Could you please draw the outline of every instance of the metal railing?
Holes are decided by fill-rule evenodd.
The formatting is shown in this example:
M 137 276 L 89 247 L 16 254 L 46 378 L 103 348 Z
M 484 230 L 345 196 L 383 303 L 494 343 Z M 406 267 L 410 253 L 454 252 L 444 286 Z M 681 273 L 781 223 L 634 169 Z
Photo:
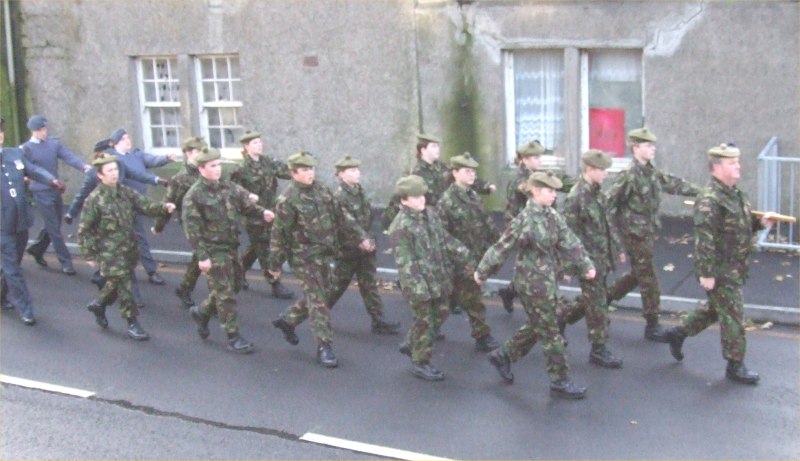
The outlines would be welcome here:
M 781 156 L 777 137 L 772 137 L 758 156 L 758 209 L 764 211 L 771 211 L 790 216 L 797 216 L 796 202 L 800 188 L 798 181 L 797 169 L 800 164 L 800 158 Z M 800 251 L 800 242 L 798 242 L 797 224 L 775 223 L 770 230 L 760 232 L 757 243 L 758 249 L 770 248 L 787 250 Z

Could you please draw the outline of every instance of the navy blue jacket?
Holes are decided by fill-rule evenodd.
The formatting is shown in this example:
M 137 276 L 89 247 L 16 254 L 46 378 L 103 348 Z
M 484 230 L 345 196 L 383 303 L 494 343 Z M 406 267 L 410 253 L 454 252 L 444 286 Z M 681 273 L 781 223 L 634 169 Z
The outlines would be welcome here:
M 47 137 L 42 141 L 36 142 L 30 140 L 22 145 L 21 148 L 26 158 L 36 165 L 42 167 L 58 179 L 58 169 L 59 159 L 63 160 L 66 164 L 74 168 L 83 171 L 85 164 L 78 156 L 54 138 Z M 52 188 L 50 184 L 45 184 L 35 181 L 30 184 L 31 191 L 37 191 L 48 190 Z
M 50 183 L 56 178 L 46 170 L 29 162 L 24 156 L 21 149 L 3 147 L 0 151 L 0 156 L 2 163 L 2 233 L 7 235 L 14 234 L 29 229 L 33 222 L 33 218 L 30 212 L 24 179 L 26 175 L 36 181 L 43 183 Z

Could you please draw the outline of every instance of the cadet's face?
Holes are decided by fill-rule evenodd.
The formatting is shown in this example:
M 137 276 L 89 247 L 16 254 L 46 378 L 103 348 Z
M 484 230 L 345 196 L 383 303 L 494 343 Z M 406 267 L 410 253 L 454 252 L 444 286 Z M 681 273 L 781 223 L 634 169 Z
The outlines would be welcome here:
M 251 155 L 258 156 L 263 153 L 263 144 L 261 138 L 257 138 L 252 140 L 244 146 L 247 153 Z
M 648 161 L 652 161 L 654 159 L 656 152 L 656 147 L 654 143 L 650 142 L 641 142 L 633 145 L 632 149 L 634 158 L 642 162 Z
M 299 167 L 291 171 L 291 175 L 293 179 L 299 183 L 306 185 L 310 185 L 313 184 L 315 177 L 315 167 Z
M 112 162 L 107 164 L 101 165 L 101 167 L 97 174 L 98 178 L 105 185 L 110 186 L 117 185 L 119 176 L 119 171 L 117 162 Z
M 132 146 L 132 142 L 130 136 L 126 133 L 115 146 L 115 149 L 119 152 L 126 153 L 130 150 Z
M 531 171 L 535 171 L 539 169 L 541 165 L 541 157 L 536 155 L 531 155 L 533 156 L 528 156 L 522 157 L 522 162 L 527 170 Z
M 194 162 L 197 157 L 201 152 L 201 150 L 194 148 L 190 150 L 185 152 L 187 159 L 193 162 Z
M 452 171 L 453 176 L 457 184 L 462 187 L 468 187 L 472 186 L 475 181 L 476 177 L 476 170 L 473 168 L 466 168 L 460 168 Z
M 421 157 L 425 162 L 431 163 L 440 158 L 440 147 L 438 143 L 428 143 L 428 145 L 420 150 Z
M 740 165 L 739 158 L 721 158 L 719 164 L 714 165 L 714 176 L 722 182 L 731 186 L 736 184 L 740 178 Z
M 346 183 L 349 185 L 354 185 L 360 182 L 360 167 L 353 167 L 338 171 L 338 176 Z
M 43 127 L 43 128 L 36 130 L 32 130 L 32 136 L 40 140 L 44 140 L 47 136 L 48 130 L 47 132 L 47 127 Z
M 0 146 L 1 148 L 4 144 L 4 131 L 0 129 Z
M 590 167 L 586 167 L 585 176 L 591 184 L 602 184 L 608 174 L 607 170 Z
M 547 207 L 552 206 L 557 196 L 556 190 L 548 187 L 532 187 L 531 189 L 532 197 L 535 203 L 539 204 L 541 206 Z
M 198 167 L 199 172 L 202 177 L 208 180 L 217 181 L 221 178 L 222 172 L 221 159 L 217 159 L 208 162 Z
M 419 196 L 409 196 L 401 200 L 401 203 L 411 209 L 417 211 L 421 211 L 425 209 L 426 204 L 426 200 L 424 195 Z

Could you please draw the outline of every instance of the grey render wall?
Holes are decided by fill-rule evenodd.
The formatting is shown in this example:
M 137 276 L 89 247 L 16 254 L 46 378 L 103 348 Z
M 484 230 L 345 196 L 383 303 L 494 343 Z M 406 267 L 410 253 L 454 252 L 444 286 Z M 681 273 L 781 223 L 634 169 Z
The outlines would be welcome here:
M 453 1 L 323 1 L 191 0 L 110 2 L 26 0 L 22 3 L 25 56 L 34 110 L 48 115 L 52 131 L 81 153 L 117 126 L 131 127 L 139 140 L 138 105 L 130 57 L 140 55 L 181 55 L 238 52 L 242 68 L 244 126 L 262 131 L 268 152 L 281 158 L 305 148 L 322 156 L 321 178 L 330 181 L 333 160 L 347 152 L 363 159 L 364 182 L 376 204 L 385 203 L 395 178 L 413 162 L 414 133 L 421 130 L 443 136 L 445 156 L 469 150 L 483 159 L 482 175 L 502 186 L 506 176 L 502 49 L 541 46 L 606 47 L 622 45 L 644 49 L 645 115 L 651 129 L 659 135 L 658 162 L 663 169 L 700 183 L 707 180 L 704 152 L 713 144 L 734 139 L 744 151 L 742 188 L 756 198 L 755 156 L 772 135 L 780 137 L 782 152 L 798 154 L 798 2 L 576 2 L 488 1 L 459 4 Z M 664 212 L 671 214 L 687 212 L 677 198 L 665 202 Z M 576 169 L 577 147 L 566 152 L 568 170 Z M 305 58 L 316 58 L 318 66 L 303 65 Z M 186 127 L 196 127 L 197 120 L 186 119 Z M 186 87 L 185 104 L 192 104 Z

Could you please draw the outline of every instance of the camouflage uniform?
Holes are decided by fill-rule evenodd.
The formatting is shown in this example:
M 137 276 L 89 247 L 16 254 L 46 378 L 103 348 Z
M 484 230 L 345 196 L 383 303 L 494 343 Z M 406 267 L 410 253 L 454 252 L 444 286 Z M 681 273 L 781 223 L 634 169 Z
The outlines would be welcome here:
M 241 270 L 237 255 L 239 243 L 239 234 L 238 223 L 242 214 L 251 217 L 259 216 L 263 219 L 264 208 L 252 202 L 249 197 L 250 193 L 239 185 L 227 180 L 214 181 L 200 177 L 187 192 L 183 201 L 182 219 L 185 233 L 189 242 L 199 261 L 211 260 L 211 268 L 206 275 L 208 283 L 209 298 L 200 305 L 199 313 L 206 319 L 218 315 L 221 326 L 230 337 L 239 331 L 235 294 L 240 290 Z
M 273 210 L 275 205 L 278 179 L 291 179 L 288 167 L 285 163 L 265 155 L 260 155 L 254 160 L 249 155 L 245 155 L 242 165 L 231 173 L 230 179 L 252 193 L 259 196 L 258 204 L 266 209 Z M 269 284 L 276 282 L 267 270 L 270 247 L 270 235 L 273 223 L 268 223 L 259 217 L 248 217 L 245 227 L 250 243 L 241 257 L 242 269 L 244 273 L 251 268 L 257 258 L 265 278 Z
M 101 306 L 108 306 L 118 299 L 122 317 L 127 320 L 135 319 L 138 314 L 133 298 L 131 282 L 131 274 L 137 263 L 139 256 L 139 247 L 135 236 L 134 221 L 138 212 L 153 217 L 167 215 L 162 203 L 154 203 L 135 191 L 121 184 L 110 186 L 101 184 L 87 198 L 81 217 L 78 232 L 79 245 L 86 260 L 99 262 L 100 272 L 106 280 L 97 300 Z
M 418 212 L 402 205 L 401 210 L 392 223 L 389 229 L 402 292 L 414 313 L 414 321 L 406 337 L 411 350 L 412 363 L 421 364 L 429 362 L 432 355 L 433 342 L 441 326 L 449 314 L 447 300 L 452 290 L 453 266 L 463 271 L 469 263 L 469 252 L 462 243 L 447 233 L 437 213 L 428 208 Z
M 564 350 L 564 342 L 557 325 L 556 305 L 558 288 L 556 279 L 559 268 L 559 260 L 568 262 L 578 267 L 583 274 L 594 268 L 577 237 L 569 229 L 563 217 L 551 207 L 543 207 L 530 200 L 524 210 L 513 219 L 498 241 L 485 253 L 478 266 L 476 273 L 483 281 L 498 269 L 513 250 L 517 249 L 514 283 L 528 317 L 527 322 L 502 346 L 502 351 L 513 363 L 526 355 L 537 341 L 541 339 L 551 382 L 567 379 L 568 367 Z

